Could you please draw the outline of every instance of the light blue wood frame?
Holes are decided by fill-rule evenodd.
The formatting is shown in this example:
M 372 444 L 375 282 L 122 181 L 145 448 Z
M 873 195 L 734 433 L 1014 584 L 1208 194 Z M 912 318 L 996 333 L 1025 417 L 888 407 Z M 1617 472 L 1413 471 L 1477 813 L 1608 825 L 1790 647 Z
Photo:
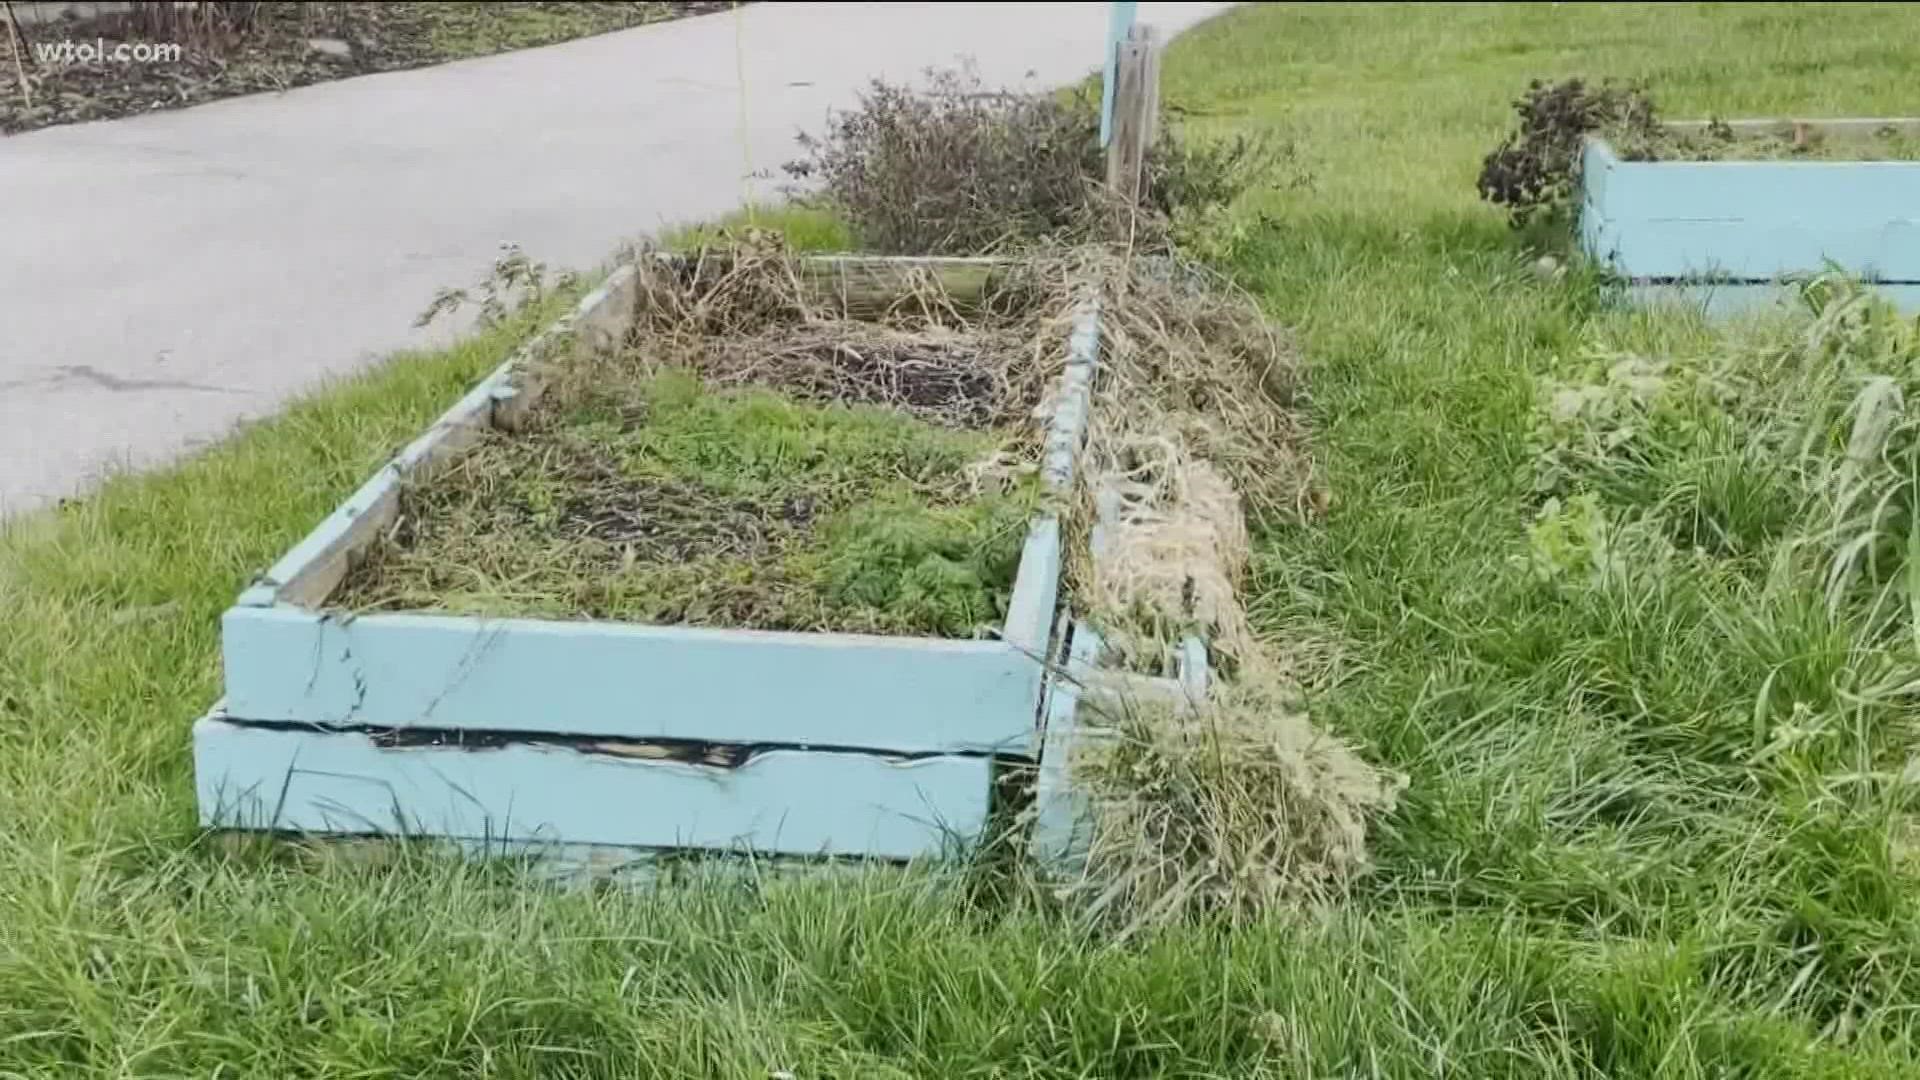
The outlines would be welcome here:
M 1074 624 L 1070 650 L 1056 676 L 1050 681 L 1043 713 L 1042 750 L 1036 774 L 1033 814 L 1034 820 L 1028 850 L 1037 861 L 1061 873 L 1074 874 L 1081 868 L 1090 837 L 1092 805 L 1084 793 L 1073 784 L 1070 769 L 1076 750 L 1089 735 L 1081 729 L 1080 703 L 1093 675 L 1103 645 L 1096 631 L 1084 622 Z
M 625 335 L 639 292 L 633 268 L 621 268 L 573 311 L 475 387 L 244 592 L 222 621 L 227 698 L 194 732 L 201 819 L 206 826 L 594 846 L 737 848 L 783 854 L 858 854 L 897 859 L 935 853 L 954 838 L 976 838 L 989 813 L 994 756 L 1037 754 L 1039 704 L 1061 578 L 1061 528 L 1056 507 L 1031 522 L 1000 641 L 965 641 L 403 613 L 350 614 L 324 605 L 358 553 L 397 521 L 400 488 L 496 427 L 510 430 L 541 390 L 543 365 L 559 349 L 605 349 Z M 1086 299 L 1075 310 L 1066 363 L 1044 438 L 1043 483 L 1056 497 L 1069 490 L 1101 348 L 1097 303 Z M 693 765 L 632 755 L 632 745 L 725 744 L 752 754 L 745 765 Z M 435 745 L 395 745 L 386 731 L 447 732 Z M 947 260 L 893 260 L 879 277 L 906 276 Z M 850 270 L 830 258 L 810 269 L 830 284 Z M 980 259 L 954 261 L 980 279 Z M 605 743 L 623 752 L 581 751 Z
M 679 739 L 732 743 L 868 747 L 900 752 L 1024 752 L 1031 737 L 1042 671 L 1036 659 L 1004 642 L 778 632 L 398 613 L 358 616 L 278 607 L 230 609 L 222 624 L 229 713 L 251 721 L 332 726 L 455 728 L 476 731 L 542 731 L 633 739 Z
M 1074 778 L 1074 762 L 1079 755 L 1121 736 L 1118 726 L 1137 709 L 1150 708 L 1190 712 L 1205 708 L 1213 676 L 1204 642 L 1196 635 L 1183 638 L 1177 650 L 1175 678 L 1149 676 L 1100 668 L 1105 642 L 1097 628 L 1086 620 L 1074 621 L 1069 650 L 1049 680 L 1043 710 L 1041 755 L 1036 773 L 1030 854 L 1056 876 L 1073 877 L 1083 871 L 1095 828 L 1095 796 Z
M 1821 272 L 1835 266 L 1859 277 L 1892 284 L 1920 284 L 1920 161 L 1779 161 L 1637 162 L 1624 160 L 1603 138 L 1588 138 L 1583 153 L 1579 232 L 1583 249 L 1591 257 L 1634 283 L 1716 282 L 1725 286 L 1773 282 L 1783 276 Z M 1836 134 L 1916 123 L 1910 120 L 1850 120 L 1800 123 Z M 1762 128 L 1795 122 L 1741 120 L 1735 127 Z
M 1126 40 L 1136 18 L 1137 0 L 1111 0 L 1110 4 L 1102 72 L 1102 96 L 1100 134 L 1100 144 L 1103 148 L 1111 144 L 1112 118 L 1120 47 Z
M 554 844 L 738 850 L 787 855 L 857 855 L 893 859 L 934 856 L 978 836 L 987 821 L 992 758 L 961 756 L 892 759 L 872 754 L 774 750 L 733 768 L 640 758 L 533 742 L 478 749 L 455 746 L 384 748 L 366 733 L 295 730 L 232 723 L 219 710 L 194 725 L 197 795 L 203 826 L 339 835 L 424 836 L 501 845 Z
M 359 545 L 375 541 L 406 479 L 443 454 L 456 452 L 492 421 L 496 404 L 520 394 L 533 358 L 580 327 L 603 327 L 608 309 L 631 318 L 633 275 L 624 269 L 580 305 L 568 322 L 491 374 L 266 573 L 222 620 L 228 712 L 249 721 L 387 727 L 428 726 L 735 742 L 877 747 L 901 752 L 1032 752 L 1043 664 L 1061 573 L 1061 530 L 1055 512 L 1043 513 L 1031 524 L 1000 641 L 697 629 L 596 622 L 387 613 L 356 616 L 317 608 Z M 1062 380 L 1046 433 L 1044 481 L 1057 494 L 1071 484 L 1074 455 L 1084 431 L 1099 347 L 1098 306 L 1089 300 L 1076 310 Z M 323 584 L 290 601 L 286 591 L 311 578 Z

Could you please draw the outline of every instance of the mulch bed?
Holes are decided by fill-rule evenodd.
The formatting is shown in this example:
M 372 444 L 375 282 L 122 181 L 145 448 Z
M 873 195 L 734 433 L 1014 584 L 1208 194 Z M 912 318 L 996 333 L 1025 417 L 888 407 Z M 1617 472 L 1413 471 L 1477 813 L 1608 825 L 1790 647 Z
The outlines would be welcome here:
M 722 0 L 687 2 L 608 2 L 433 3 L 399 2 L 265 3 L 250 32 L 183 42 L 183 58 L 173 62 L 125 63 L 108 60 L 35 60 L 35 45 L 104 42 L 109 53 L 116 44 L 150 42 L 113 15 L 20 26 L 24 39 L 13 49 L 0 11 L 0 134 L 13 134 L 65 123 L 121 117 L 230 97 L 536 46 L 729 8 Z

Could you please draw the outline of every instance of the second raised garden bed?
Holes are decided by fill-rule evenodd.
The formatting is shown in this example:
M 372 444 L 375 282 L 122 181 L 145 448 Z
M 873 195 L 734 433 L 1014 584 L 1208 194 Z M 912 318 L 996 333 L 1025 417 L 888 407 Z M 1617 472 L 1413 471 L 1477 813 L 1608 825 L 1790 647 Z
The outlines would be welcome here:
M 1763 120 L 1666 125 L 1677 149 L 1652 161 L 1599 137 L 1588 138 L 1582 162 L 1581 244 L 1588 256 L 1622 276 L 1638 295 L 1696 300 L 1717 311 L 1748 306 L 1778 296 L 1780 280 L 1836 269 L 1874 282 L 1892 300 L 1910 310 L 1920 310 L 1920 159 L 1920 119 L 1854 119 L 1817 121 Z
M 1072 290 L 1033 290 L 1016 267 L 990 261 L 824 258 L 781 263 L 786 293 L 731 296 L 730 311 L 780 333 L 715 350 L 694 376 L 647 354 L 666 340 L 634 328 L 674 326 L 703 340 L 724 336 L 701 297 L 743 285 L 730 266 L 661 259 L 619 269 L 569 317 L 483 381 L 242 595 L 222 621 L 227 697 L 194 731 L 201 817 L 208 826 L 351 835 L 427 835 L 478 844 L 697 848 L 904 858 L 979 837 L 991 813 L 996 761 L 1037 755 L 1036 728 L 1060 582 L 1061 532 L 1048 495 L 1065 490 L 1087 413 L 1100 336 L 1093 302 L 1065 303 Z M 921 352 L 884 348 L 904 319 L 945 349 L 1023 349 L 976 381 Z M 761 388 L 753 358 L 811 335 L 852 335 L 804 346 L 816 360 Z M 1017 453 L 986 454 L 1013 426 L 1027 427 Z M 1029 380 L 1029 399 L 979 379 Z M 871 390 L 889 409 L 839 404 Z M 829 318 L 781 308 L 801 296 Z M 1058 329 L 1041 356 L 1034 327 Z

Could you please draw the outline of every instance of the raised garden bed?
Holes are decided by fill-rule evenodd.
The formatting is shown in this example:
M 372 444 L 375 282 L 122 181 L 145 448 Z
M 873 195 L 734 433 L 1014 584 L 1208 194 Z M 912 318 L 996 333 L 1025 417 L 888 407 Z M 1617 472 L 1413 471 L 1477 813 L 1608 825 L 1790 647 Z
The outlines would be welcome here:
M 963 460 L 1001 436 L 963 380 L 912 382 L 910 356 L 864 366 L 842 355 L 831 384 L 786 377 L 780 398 L 737 364 L 771 339 L 710 355 L 703 386 L 666 372 L 612 381 L 618 366 L 648 361 L 626 346 L 629 329 L 656 319 L 714 339 L 701 310 L 661 310 L 657 263 L 620 269 L 572 314 L 474 389 L 239 598 L 222 622 L 227 698 L 194 729 L 201 818 L 209 826 L 335 834 L 428 835 L 473 843 L 682 847 L 907 858 L 979 836 L 989 816 L 996 759 L 1036 755 L 1036 727 L 1060 577 L 1060 522 L 1019 485 L 985 496 L 956 495 Z M 849 316 L 917 304 L 1004 311 L 1017 290 L 996 284 L 1004 265 L 982 260 L 813 259 L 796 264 L 795 279 Z M 1052 312 L 1059 347 L 1012 362 L 1054 368 L 1029 447 L 1041 490 L 1065 490 L 1087 409 L 1100 332 L 1092 304 Z M 772 566 L 792 588 L 744 614 L 715 599 L 707 571 L 761 574 Z M 904 572 L 852 583 L 835 576 L 835 543 L 872 544 L 845 566 L 873 566 L 872 547 L 920 551 Z M 917 423 L 820 399 L 860 397 L 846 370 L 888 377 Z M 909 540 L 960 535 L 962 543 L 919 550 L 877 525 L 904 523 Z M 1017 557 L 994 557 L 996 531 L 1018 514 Z M 437 577 L 460 551 L 467 581 L 503 571 L 482 588 Z M 860 475 L 831 472 L 849 446 L 871 452 Z M 916 613 L 898 591 L 907 583 L 942 601 Z M 656 588 L 606 589 L 605 580 L 630 572 Z M 822 546 L 809 547 L 809 528 L 833 519 Z M 973 636 L 989 612 L 995 633 Z M 718 510 L 691 516 L 687 501 Z M 751 450 L 770 431 L 774 449 Z
M 1718 311 L 1741 307 L 1779 296 L 1781 280 L 1837 269 L 1869 280 L 1901 306 L 1920 310 L 1920 160 L 1912 160 L 1920 141 L 1920 120 L 1861 119 L 1818 121 L 1745 121 L 1667 125 L 1674 138 L 1651 148 L 1618 148 L 1603 137 L 1588 137 L 1582 161 L 1581 244 L 1589 256 L 1624 278 L 1639 296 L 1695 299 Z M 1674 160 L 1675 153 L 1712 160 Z

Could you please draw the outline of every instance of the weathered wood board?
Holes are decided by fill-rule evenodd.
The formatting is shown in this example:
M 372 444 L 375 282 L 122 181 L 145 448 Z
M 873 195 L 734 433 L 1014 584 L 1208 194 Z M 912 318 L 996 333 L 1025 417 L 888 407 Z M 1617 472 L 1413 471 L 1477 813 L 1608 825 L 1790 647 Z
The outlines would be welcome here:
M 1736 287 L 1836 269 L 1889 286 L 1889 296 L 1910 306 L 1911 285 L 1920 285 L 1920 161 L 1626 161 L 1603 139 L 1591 138 L 1584 149 L 1579 230 L 1582 249 L 1591 257 L 1636 285 L 1713 282 L 1722 298 L 1715 308 L 1729 311 L 1757 298 L 1734 295 Z M 1902 121 L 1839 121 L 1827 126 L 1898 124 Z M 1766 129 L 1776 122 L 1756 121 L 1743 126 Z
M 606 622 L 494 619 L 428 614 L 382 613 L 357 617 L 283 607 L 230 609 L 222 621 L 228 712 L 252 721 L 477 730 L 538 730 L 639 739 L 673 738 L 746 743 L 872 747 L 904 752 L 1023 750 L 1031 736 L 1043 667 L 1038 659 L 1003 642 L 650 626 Z
M 367 732 L 268 727 L 234 723 L 217 714 L 198 721 L 194 730 L 196 787 L 203 826 L 341 835 L 428 836 L 473 841 L 702 848 L 796 855 L 860 855 L 891 859 L 934 856 L 978 836 L 988 816 L 991 758 L 946 756 L 898 759 L 869 754 L 773 750 L 733 768 L 638 757 L 529 740 L 477 749 L 459 746 L 392 747 Z

